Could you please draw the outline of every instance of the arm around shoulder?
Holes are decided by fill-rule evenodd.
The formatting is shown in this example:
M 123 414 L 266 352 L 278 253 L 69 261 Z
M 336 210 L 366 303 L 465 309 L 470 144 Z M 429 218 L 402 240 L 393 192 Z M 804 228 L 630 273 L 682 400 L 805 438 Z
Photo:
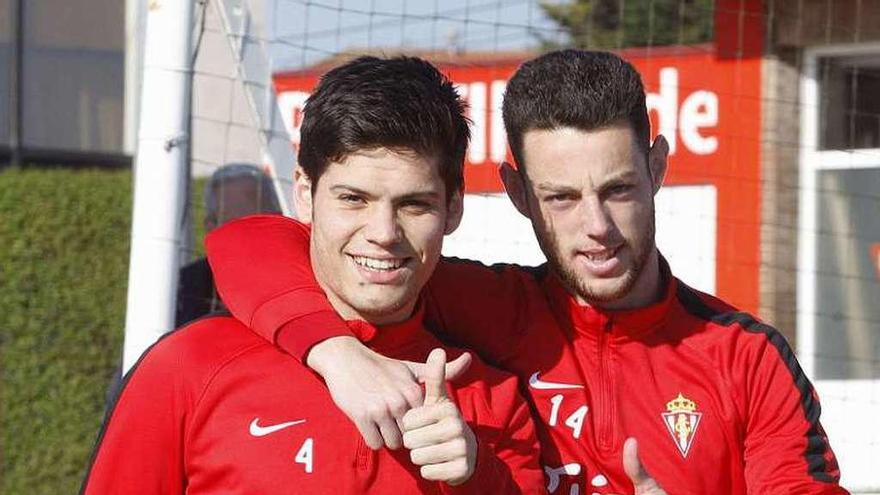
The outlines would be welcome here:
M 547 266 L 532 268 L 503 264 L 487 266 L 479 262 L 454 258 L 443 258 L 429 281 L 425 291 L 426 316 L 436 329 L 459 344 L 473 350 L 492 363 L 501 364 L 516 351 L 518 343 L 531 324 L 531 310 L 536 305 L 543 304 L 544 300 L 541 290 L 541 282 L 546 275 Z
M 233 316 L 264 338 L 280 347 L 298 359 L 303 360 L 313 345 L 331 337 L 352 335 L 345 323 L 336 313 L 315 279 L 311 267 L 309 253 L 310 231 L 308 226 L 293 219 L 277 215 L 254 215 L 230 222 L 208 234 L 206 238 L 206 253 L 213 272 L 216 288 Z

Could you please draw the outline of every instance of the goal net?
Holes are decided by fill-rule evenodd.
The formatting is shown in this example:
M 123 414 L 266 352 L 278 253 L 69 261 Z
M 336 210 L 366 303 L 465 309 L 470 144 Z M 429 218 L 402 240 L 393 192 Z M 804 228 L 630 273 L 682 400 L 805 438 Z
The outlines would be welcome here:
M 690 285 L 723 298 L 773 324 L 788 338 L 822 399 L 824 422 L 840 461 L 846 486 L 858 493 L 880 489 L 880 332 L 880 27 L 880 3 L 861 0 L 638 0 L 503 1 L 477 0 L 214 0 L 198 4 L 194 33 L 197 49 L 193 89 L 192 224 L 197 227 L 190 253 L 199 254 L 208 177 L 230 164 L 252 164 L 269 175 L 279 208 L 290 215 L 292 169 L 304 102 L 324 70 L 360 54 L 411 54 L 431 60 L 454 80 L 469 105 L 473 139 L 467 154 L 465 214 L 461 227 L 447 239 L 443 253 L 485 261 L 539 264 L 544 260 L 529 223 L 507 200 L 497 174 L 498 164 L 511 159 L 499 111 L 507 80 L 522 62 L 555 47 L 613 50 L 633 63 L 644 79 L 653 133 L 662 133 L 670 143 L 669 173 L 656 201 L 657 242 L 676 274 Z M 211 209 L 230 211 L 233 197 L 215 193 Z

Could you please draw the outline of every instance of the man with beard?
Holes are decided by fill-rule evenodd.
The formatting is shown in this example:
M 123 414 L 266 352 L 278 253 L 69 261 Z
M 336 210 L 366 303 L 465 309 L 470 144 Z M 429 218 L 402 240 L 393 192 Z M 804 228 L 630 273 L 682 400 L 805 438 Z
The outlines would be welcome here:
M 317 284 L 326 294 L 333 309 L 348 320 L 347 330 L 374 351 L 390 358 L 424 362 L 424 399 L 399 418 L 407 449 L 368 449 L 354 425 L 345 419 L 318 376 L 228 316 L 203 319 L 169 335 L 149 349 L 130 372 L 102 431 L 82 492 L 88 495 L 120 494 L 387 493 L 540 493 L 544 490 L 534 426 L 526 403 L 518 392 L 516 377 L 475 361 L 467 368 L 468 355 L 443 344 L 423 328 L 420 293 L 439 260 L 443 237 L 456 229 L 461 217 L 464 154 L 469 136 L 463 104 L 451 82 L 424 60 L 404 57 L 389 59 L 361 57 L 327 73 L 306 105 L 294 195 L 298 211 L 312 222 L 310 255 L 317 269 Z M 447 376 L 446 352 L 458 357 L 452 368 Z
M 711 296 L 696 291 L 675 278 L 654 243 L 654 196 L 662 185 L 667 163 L 668 144 L 661 135 L 651 144 L 643 84 L 634 68 L 616 55 L 566 49 L 524 63 L 509 82 L 503 106 L 504 122 L 517 168 L 504 164 L 500 170 L 508 195 L 518 210 L 530 219 L 548 263 L 537 268 L 443 260 L 425 289 L 426 309 L 434 330 L 479 352 L 488 361 L 519 376 L 536 420 L 549 493 L 644 493 L 630 482 L 620 456 L 638 440 L 645 466 L 660 484 L 678 494 L 840 494 L 838 465 L 820 423 L 818 399 L 785 339 L 773 328 Z M 246 219 L 214 233 L 207 246 L 218 284 L 233 313 L 258 332 L 321 373 L 341 408 L 353 418 L 369 443 L 394 442 L 397 434 L 387 427 L 399 414 L 399 403 L 418 404 L 407 384 L 417 378 L 418 371 L 371 353 L 347 334 L 327 305 L 303 304 L 315 292 L 305 254 L 309 236 L 289 220 L 277 219 L 271 224 Z M 274 293 L 252 288 L 253 271 L 275 280 Z M 285 254 L 269 260 L 266 251 Z

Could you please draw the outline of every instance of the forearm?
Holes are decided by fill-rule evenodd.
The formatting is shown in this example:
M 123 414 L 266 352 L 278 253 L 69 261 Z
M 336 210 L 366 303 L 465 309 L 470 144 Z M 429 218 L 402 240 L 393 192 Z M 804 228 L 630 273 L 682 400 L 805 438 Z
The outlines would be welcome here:
M 514 265 L 497 265 L 490 267 L 478 262 L 453 258 L 443 258 L 423 291 L 427 318 L 432 324 L 432 328 L 443 334 L 450 341 L 474 351 L 490 363 L 502 366 L 508 358 L 516 354 L 521 338 L 532 322 L 529 313 L 531 305 L 544 300 L 536 279 L 523 269 Z
M 206 250 L 218 292 L 233 315 L 258 334 L 281 348 L 301 361 L 315 344 L 332 337 L 352 335 L 344 321 L 335 311 L 315 279 L 310 265 L 309 250 L 310 235 L 308 226 L 287 217 L 262 215 L 248 217 L 228 223 L 210 233 L 206 238 Z

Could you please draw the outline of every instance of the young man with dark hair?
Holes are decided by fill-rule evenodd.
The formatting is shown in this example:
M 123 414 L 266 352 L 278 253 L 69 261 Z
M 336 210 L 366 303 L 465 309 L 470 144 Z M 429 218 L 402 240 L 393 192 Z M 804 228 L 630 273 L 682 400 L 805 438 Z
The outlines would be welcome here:
M 547 54 L 523 64 L 508 84 L 503 107 L 504 120 L 517 168 L 505 163 L 500 171 L 509 197 L 520 212 L 529 218 L 549 263 L 535 269 L 443 259 L 423 292 L 429 321 L 438 332 L 479 352 L 486 360 L 520 376 L 537 423 L 548 492 L 563 494 L 647 493 L 631 458 L 620 454 L 632 451 L 636 437 L 645 465 L 658 482 L 675 494 L 841 494 L 838 465 L 819 420 L 819 400 L 788 345 L 778 331 L 712 296 L 698 292 L 676 279 L 654 245 L 654 199 L 666 172 L 668 146 L 662 135 L 650 142 L 644 88 L 633 66 L 609 53 L 566 50 Z M 362 431 L 396 413 L 392 407 L 414 377 L 402 380 L 408 367 L 366 350 L 352 338 L 328 305 L 300 305 L 313 284 L 307 261 L 308 235 L 289 220 L 278 218 L 270 230 L 258 220 L 244 220 L 212 234 L 208 248 L 217 279 L 234 314 L 321 373 L 340 406 L 362 422 Z M 271 277 L 273 291 L 250 290 L 256 278 Z M 266 251 L 285 253 L 283 259 L 263 259 Z
M 423 362 L 424 397 L 417 383 L 410 392 L 419 402 L 400 405 L 398 421 L 377 428 L 402 430 L 403 436 L 389 442 L 389 449 L 370 450 L 355 427 L 336 406 L 319 377 L 230 317 L 205 318 L 167 336 L 147 351 L 131 372 L 102 432 L 82 490 L 84 494 L 319 493 L 543 493 L 534 426 L 514 376 L 489 367 L 456 349 L 443 344 L 423 328 L 420 292 L 439 259 L 443 237 L 456 228 L 461 216 L 463 155 L 469 136 L 463 105 L 452 84 L 431 65 L 419 59 L 361 57 L 327 73 L 305 106 L 300 168 L 296 171 L 294 197 L 299 214 L 311 220 L 310 254 L 319 285 L 300 309 L 305 311 L 324 290 L 333 310 L 348 320 L 347 330 L 373 351 L 393 359 Z M 260 290 L 271 290 L 272 280 L 262 280 Z M 446 352 L 458 358 L 446 365 Z

